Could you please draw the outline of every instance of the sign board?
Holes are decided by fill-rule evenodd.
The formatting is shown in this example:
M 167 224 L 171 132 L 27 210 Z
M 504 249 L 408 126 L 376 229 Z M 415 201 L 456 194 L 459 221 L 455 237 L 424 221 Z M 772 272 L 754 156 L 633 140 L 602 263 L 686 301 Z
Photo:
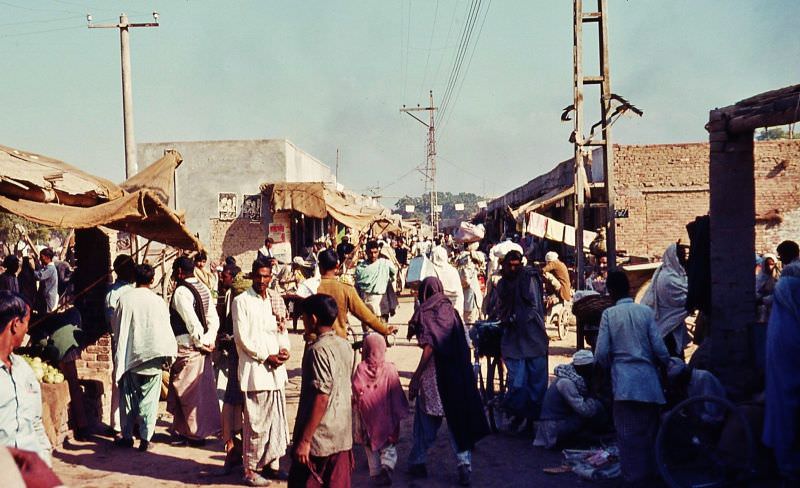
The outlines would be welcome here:
M 629 218 L 629 209 L 615 209 L 615 218 Z
M 480 208 L 482 209 L 487 207 L 487 205 L 486 201 L 478 201 L 477 204 L 478 208 Z
M 413 205 L 406 205 L 405 208 L 405 212 L 408 213 L 413 213 L 415 209 L 415 206 Z
M 260 193 L 255 195 L 243 195 L 242 211 L 241 214 L 243 219 L 246 219 L 252 222 L 260 222 L 262 215 L 262 198 Z
M 218 193 L 218 216 L 219 220 L 232 220 L 236 218 L 238 214 L 237 195 L 236 193 Z
M 287 241 L 286 234 L 286 229 L 284 224 L 269 224 L 268 231 L 268 237 L 272 238 L 275 243 L 281 243 Z
M 455 204 L 454 205 L 454 209 L 457 211 L 463 211 L 465 207 L 463 203 L 457 203 Z
M 437 205 L 433 207 L 436 213 L 437 212 L 441 213 L 443 210 L 443 206 L 441 205 Z

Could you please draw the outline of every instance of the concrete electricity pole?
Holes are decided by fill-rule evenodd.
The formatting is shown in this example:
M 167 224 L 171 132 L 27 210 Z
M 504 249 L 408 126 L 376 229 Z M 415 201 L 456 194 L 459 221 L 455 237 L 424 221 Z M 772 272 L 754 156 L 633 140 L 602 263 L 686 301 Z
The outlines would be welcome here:
M 127 15 L 122 13 L 118 24 L 92 24 L 92 15 L 87 15 L 88 28 L 118 28 L 120 33 L 123 110 L 125 154 L 125 178 L 129 178 L 138 172 L 138 166 L 134 133 L 133 104 L 133 99 L 131 77 L 131 64 L 129 42 L 129 28 L 136 27 L 158 27 L 159 12 L 153 12 L 154 22 L 146 23 L 129 23 Z
M 437 109 L 434 105 L 432 90 L 429 93 L 430 98 L 428 107 L 407 108 L 405 106 L 399 110 L 406 113 L 428 128 L 428 137 L 426 167 L 424 174 L 426 181 L 426 189 L 429 190 L 430 216 L 430 223 L 435 234 L 438 234 L 439 228 L 439 217 L 437 209 L 438 205 L 438 195 L 436 189 L 436 165 L 435 124 L 434 113 Z M 429 111 L 429 122 L 427 123 L 413 114 L 414 111 Z

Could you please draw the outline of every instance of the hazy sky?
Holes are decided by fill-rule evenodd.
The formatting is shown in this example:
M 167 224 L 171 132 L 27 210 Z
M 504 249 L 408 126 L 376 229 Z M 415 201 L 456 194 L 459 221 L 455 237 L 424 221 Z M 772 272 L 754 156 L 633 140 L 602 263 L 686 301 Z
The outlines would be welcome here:
M 424 185 L 413 168 L 424 162 L 426 132 L 423 126 L 398 110 L 403 105 L 427 104 L 427 91 L 433 88 L 437 106 L 447 86 L 471 4 L 470 0 L 178 1 L 1 0 L 0 5 L 0 51 L 5 67 L 1 84 L 0 144 L 46 154 L 119 182 L 124 166 L 118 30 L 87 29 L 85 14 L 91 11 L 95 22 L 114 22 L 123 10 L 135 22 L 150 22 L 153 9 L 160 13 L 161 27 L 131 31 L 136 142 L 287 138 L 333 168 L 338 147 L 341 151 L 340 181 L 358 192 L 379 185 L 386 204 L 405 194 L 419 195 Z M 609 0 L 611 88 L 645 111 L 644 118 L 622 118 L 614 127 L 615 142 L 642 144 L 703 141 L 709 110 L 767 90 L 800 82 L 800 0 Z M 483 0 L 458 81 L 438 130 L 439 189 L 498 195 L 546 171 L 571 155 L 570 124 L 559 122 L 561 110 L 572 102 L 572 2 L 568 0 Z M 594 26 L 587 25 L 586 74 L 596 67 Z M 587 91 L 587 108 L 596 105 L 596 92 Z

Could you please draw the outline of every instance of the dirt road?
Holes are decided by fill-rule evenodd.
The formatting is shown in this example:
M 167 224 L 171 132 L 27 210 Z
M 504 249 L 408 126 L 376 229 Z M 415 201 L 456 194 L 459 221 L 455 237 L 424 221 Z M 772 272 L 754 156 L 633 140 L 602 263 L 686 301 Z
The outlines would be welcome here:
M 169 446 L 166 429 L 172 419 L 163 409 L 154 439 L 155 450 L 142 453 L 132 449 L 114 448 L 109 437 L 97 436 L 90 442 L 69 441 L 54 452 L 54 469 L 66 485 L 78 487 L 117 487 L 148 488 L 182 486 L 202 486 L 225 487 L 241 486 L 241 472 L 225 476 L 216 476 L 224 460 L 221 441 L 210 442 L 202 448 Z M 473 452 L 473 487 L 552 487 L 599 486 L 595 483 L 584 482 L 571 473 L 549 475 L 542 472 L 542 468 L 560 465 L 560 453 L 532 447 L 530 437 L 497 434 L 482 440 Z M 405 475 L 406 461 L 411 445 L 412 419 L 410 414 L 402 424 L 398 466 L 394 478 L 394 486 L 423 487 L 438 487 L 455 486 L 455 459 L 443 428 L 428 460 L 429 478 L 422 480 L 411 480 Z M 388 359 L 396 363 L 405 388 L 420 357 L 420 349 L 402 339 L 398 339 L 397 344 L 388 351 Z M 290 384 L 286 387 L 290 426 L 293 426 L 299 395 L 301 337 L 292 334 L 293 355 L 289 363 Z M 568 341 L 551 341 L 550 368 L 567 361 L 574 350 L 574 333 Z M 353 486 L 370 486 L 366 461 L 360 446 L 355 446 L 356 469 Z M 403 298 L 398 313 L 391 322 L 401 326 L 400 338 L 405 336 L 405 325 L 412 312 L 412 304 L 409 298 Z M 281 466 L 288 470 L 289 460 L 286 456 Z M 285 486 L 285 482 L 272 484 L 277 487 Z

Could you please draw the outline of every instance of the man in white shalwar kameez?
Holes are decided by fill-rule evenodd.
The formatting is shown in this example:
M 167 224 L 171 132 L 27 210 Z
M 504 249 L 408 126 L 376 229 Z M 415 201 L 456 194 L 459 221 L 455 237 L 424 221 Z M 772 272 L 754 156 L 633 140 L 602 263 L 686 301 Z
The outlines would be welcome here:
M 177 354 L 177 343 L 171 329 L 168 308 L 163 299 L 150 290 L 154 276 L 154 269 L 148 264 L 136 265 L 135 273 L 136 287 L 120 297 L 112 320 L 113 336 L 115 340 L 114 361 L 116 365 L 114 382 L 119 384 L 121 397 L 120 406 L 122 437 L 116 444 L 129 447 L 133 445 L 134 426 L 138 424 L 140 442 L 139 451 L 147 451 L 156 425 L 161 387 L 162 365 L 172 362 Z
M 239 356 L 238 373 L 241 387 L 245 395 L 243 433 L 244 482 L 251 486 L 267 486 L 270 482 L 265 478 L 286 479 L 286 474 L 279 471 L 279 458 L 286 453 L 289 437 L 286 411 L 285 388 L 288 378 L 284 363 L 288 360 L 290 344 L 287 331 L 285 327 L 286 311 L 281 297 L 268 287 L 272 277 L 272 270 L 266 260 L 258 259 L 252 264 L 252 275 L 253 286 L 235 298 L 232 304 L 232 314 L 234 338 Z

